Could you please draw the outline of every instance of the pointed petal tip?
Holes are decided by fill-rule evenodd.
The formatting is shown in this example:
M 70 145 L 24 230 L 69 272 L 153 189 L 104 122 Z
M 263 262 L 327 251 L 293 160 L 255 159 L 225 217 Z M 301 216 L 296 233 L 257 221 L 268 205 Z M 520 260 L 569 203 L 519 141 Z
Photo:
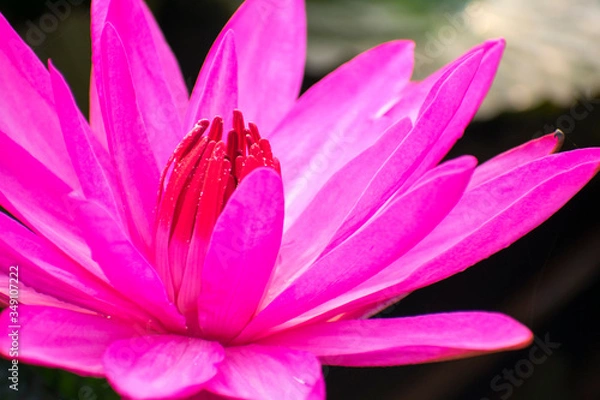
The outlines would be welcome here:
M 490 54 L 494 54 L 497 59 L 498 64 L 506 48 L 506 40 L 503 38 L 497 38 L 488 40 L 482 44 L 482 48 L 483 48 L 486 55 Z
M 499 47 L 500 49 L 504 49 L 506 46 L 506 41 L 503 37 L 499 37 L 499 38 L 490 39 L 485 42 L 483 42 L 491 48 L 494 47 Z
M 551 153 L 555 153 L 559 151 L 562 147 L 564 143 L 565 138 L 565 134 L 559 129 L 558 129 L 553 133 L 551 134 L 556 141 L 556 144 Z

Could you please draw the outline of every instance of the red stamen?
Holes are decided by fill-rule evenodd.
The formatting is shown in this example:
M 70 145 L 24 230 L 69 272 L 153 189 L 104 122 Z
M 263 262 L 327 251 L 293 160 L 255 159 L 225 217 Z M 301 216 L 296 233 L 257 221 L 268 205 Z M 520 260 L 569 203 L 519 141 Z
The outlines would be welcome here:
M 176 148 L 161 175 L 159 184 L 155 242 L 155 254 L 159 273 L 168 284 L 169 295 L 175 301 L 183 293 L 195 290 L 186 283 L 187 279 L 198 272 L 193 265 L 204 256 L 213 229 L 218 217 L 237 187 L 245 177 L 255 169 L 261 167 L 270 167 L 280 173 L 279 161 L 274 157 L 269 142 L 261 137 L 255 124 L 249 123 L 247 129 L 241 111 L 235 110 L 233 114 L 233 128 L 226 136 L 226 144 L 223 140 L 223 118 L 215 117 L 212 122 L 201 120 Z M 179 305 L 187 310 L 194 304 L 187 304 L 188 297 L 184 294 Z
M 217 116 L 213 120 L 210 131 L 208 135 L 209 139 L 218 142 L 222 139 L 223 129 L 223 120 L 222 118 Z

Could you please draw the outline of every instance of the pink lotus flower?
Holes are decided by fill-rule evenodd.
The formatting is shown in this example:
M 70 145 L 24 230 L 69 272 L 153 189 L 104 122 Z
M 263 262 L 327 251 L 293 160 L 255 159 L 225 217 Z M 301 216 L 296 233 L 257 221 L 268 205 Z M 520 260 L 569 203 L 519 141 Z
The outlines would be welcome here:
M 439 164 L 477 110 L 493 78 L 505 43 L 501 40 L 485 42 L 422 82 L 411 82 L 413 43 L 405 41 L 388 42 L 368 51 L 337 69 L 298 99 L 305 54 L 305 17 L 303 0 L 247 0 L 227 24 L 208 55 L 190 100 L 175 60 L 147 7 L 140 0 L 95 0 L 92 7 L 93 64 L 90 124 L 82 117 L 63 78 L 51 63 L 47 70 L 4 19 L 0 17 L 0 175 L 0 204 L 25 225 L 0 213 L 0 264 L 4 281 L 18 264 L 20 283 L 18 318 L 5 309 L 0 318 L 5 327 L 19 323 L 19 360 L 68 370 L 83 375 L 105 377 L 122 396 L 138 399 L 175 398 L 320 399 L 325 395 L 320 363 L 347 366 L 382 366 L 431 362 L 526 346 L 532 339 L 531 331 L 505 315 L 481 312 L 461 312 L 392 319 L 364 319 L 412 292 L 459 272 L 514 242 L 565 204 L 599 170 L 600 148 L 554 154 L 561 137 L 553 134 L 531 141 L 478 166 L 470 155 Z M 11 358 L 8 334 L 0 335 L 1 354 Z M 7 281 L 0 288 L 5 304 L 9 295 Z

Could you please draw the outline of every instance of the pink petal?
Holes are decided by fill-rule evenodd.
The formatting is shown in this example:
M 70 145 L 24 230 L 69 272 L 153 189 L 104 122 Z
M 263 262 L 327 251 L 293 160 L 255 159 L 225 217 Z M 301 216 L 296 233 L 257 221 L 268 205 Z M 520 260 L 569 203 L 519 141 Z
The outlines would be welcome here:
M 184 126 L 192 127 L 199 118 L 212 118 L 213 115 L 198 115 L 198 108 L 213 64 L 218 52 L 229 31 L 233 31 L 236 37 L 238 65 L 239 89 L 239 107 L 247 119 L 257 124 L 263 133 L 269 134 L 275 126 L 296 101 L 302 83 L 306 49 L 306 27 L 305 6 L 303 0 L 246 0 L 225 26 L 207 56 L 195 86 Z M 223 109 L 217 113 L 223 117 L 230 114 L 233 110 Z
M 84 376 L 104 376 L 104 369 L 102 363 L 102 356 L 109 345 L 115 341 L 135 336 L 137 332 L 128 324 L 103 317 L 50 307 L 20 305 L 18 311 L 18 351 L 19 361 L 50 367 L 56 367 L 68 370 Z M 10 357 L 11 339 L 9 335 L 15 328 L 15 323 L 10 309 L 5 309 L 0 316 L 0 326 L 4 327 L 3 332 L 0 336 L 0 351 L 3 356 Z
M 104 124 L 96 80 L 94 70 L 92 70 L 90 77 L 89 104 L 89 122 L 91 130 L 94 135 L 103 148 L 108 151 L 107 133 Z
M 141 8 L 143 15 L 143 19 L 146 24 L 150 34 L 156 51 L 155 55 L 149 54 L 145 54 L 153 58 L 159 59 L 162 69 L 165 81 L 168 86 L 174 101 L 182 116 L 186 111 L 188 100 L 188 95 L 187 88 L 176 58 L 165 39 L 159 26 L 153 16 L 150 10 L 144 1 L 137 1 L 136 8 Z M 93 48 L 97 48 L 106 19 L 111 0 L 93 0 L 91 14 L 92 18 L 92 38 L 94 42 Z M 140 21 L 131 19 L 130 23 L 136 26 Z M 152 51 L 152 46 L 145 49 L 140 49 L 140 51 Z
M 91 259 L 89 255 L 89 249 L 80 237 L 80 228 L 72 223 L 65 201 L 66 197 L 72 189 L 9 137 L 0 130 L 0 148 L 2 152 L 0 159 L 0 178 L 2 182 L 0 189 L 0 202 L 4 208 L 38 234 L 53 243 L 64 252 L 100 279 L 104 279 L 103 273 Z
M 129 67 L 127 53 L 113 25 L 107 24 L 101 39 L 102 51 L 102 68 L 96 65 L 97 79 L 104 120 L 107 130 L 109 147 L 119 178 L 119 189 L 125 208 L 129 231 L 137 245 L 147 253 L 152 242 L 152 228 L 159 177 L 159 166 L 153 154 L 152 135 L 141 114 Z M 169 146 L 165 141 L 162 146 Z
M 258 169 L 247 176 L 233 194 L 220 216 L 214 229 L 202 272 L 201 278 L 188 277 L 188 280 L 200 281 L 200 293 L 198 298 L 199 322 L 203 337 L 217 337 L 221 340 L 227 340 L 238 334 L 253 316 L 262 297 L 275 263 L 281 242 L 284 204 L 282 183 L 279 175 L 270 169 Z
M 551 155 L 524 164 L 468 190 L 463 197 L 442 223 L 433 230 L 430 235 L 397 261 L 363 284 L 331 303 L 323 306 L 322 311 L 330 310 L 319 319 L 327 319 L 346 310 L 361 310 L 369 315 L 387 301 L 438 281 L 460 272 L 511 244 L 543 222 L 559 209 L 585 185 L 597 172 L 600 167 L 600 149 L 591 148 Z
M 473 85 L 472 90 L 465 99 L 470 99 L 464 103 L 465 111 L 467 108 L 474 113 L 483 99 L 493 80 L 505 43 L 503 39 L 496 39 L 487 41 L 474 47 L 459 57 L 420 82 L 412 82 L 403 90 L 402 95 L 396 103 L 391 106 L 385 115 L 390 118 L 395 119 L 408 116 L 415 120 L 420 114 L 428 106 L 426 100 L 428 93 L 438 85 L 442 77 L 459 64 L 476 53 L 484 53 L 482 65 L 477 75 L 473 81 Z M 467 122 L 473 117 L 463 113 L 464 117 L 462 121 Z
M 598 171 L 600 164 L 600 149 L 584 149 L 548 156 L 531 162 L 469 190 L 463 197 L 456 207 L 440 225 L 403 260 L 409 271 L 413 264 L 413 260 L 417 261 L 420 265 L 403 284 L 410 290 L 431 284 L 461 271 L 511 244 L 547 219 L 580 190 Z
M 447 129 L 447 136 L 449 140 L 449 149 L 453 145 L 456 140 L 461 137 L 464 130 L 475 115 L 491 86 L 493 82 L 506 44 L 504 39 L 496 39 L 487 41 L 480 45 L 475 47 L 466 53 L 464 57 L 468 57 L 469 55 L 482 50 L 484 53 L 481 64 L 462 103 L 461 108 Z
M 181 121 L 181 111 L 186 104 L 182 104 L 181 91 L 185 89 L 182 78 L 171 53 L 154 23 L 147 7 L 139 0 L 121 0 L 117 1 L 99 0 L 93 5 L 92 53 L 95 76 L 100 96 L 102 96 L 102 84 L 100 80 L 103 68 L 124 68 L 131 77 L 131 82 L 141 117 L 147 130 L 149 143 L 158 165 L 162 167 L 167 161 L 172 151 L 183 136 Z M 125 68 L 125 63 L 106 64 L 102 56 L 109 50 L 104 47 L 111 44 L 103 43 L 102 34 L 107 25 L 112 25 L 121 41 L 129 68 Z M 174 92 L 170 90 L 175 86 L 179 87 Z
M 335 249 L 323 256 L 260 312 L 242 334 L 239 340 L 243 340 L 269 327 L 273 327 L 305 312 L 324 302 L 341 295 L 379 272 L 420 241 L 443 219 L 459 200 L 468 183 L 476 162 L 473 158 L 465 157 L 446 164 L 446 168 L 431 176 L 415 188 L 398 198 L 383 210 L 368 224 Z
M 392 194 L 399 195 L 410 187 L 424 172 L 423 164 L 428 158 L 446 132 L 449 126 L 455 118 L 480 66 L 482 54 L 476 52 L 458 62 L 443 75 L 429 94 L 425 102 L 428 106 L 422 111 L 412 130 L 383 164 L 372 180 L 367 186 L 364 193 L 349 214 L 328 248 L 332 248 L 344 240 L 360 227 L 369 218 L 389 199 Z M 405 190 L 398 191 L 401 187 Z
M 264 344 L 285 346 L 315 354 L 324 364 L 348 366 L 389 366 L 439 361 L 468 357 L 481 354 L 525 347 L 532 341 L 533 335 L 526 327 L 507 316 L 495 313 L 473 312 L 457 312 L 453 313 L 426 315 L 414 317 L 342 321 L 318 324 L 290 330 L 262 340 Z
M 315 197 L 289 230 L 285 232 L 278 265 L 270 289 L 270 293 L 267 300 L 271 300 L 283 287 L 312 263 L 326 247 L 344 219 L 384 161 L 394 150 L 411 129 L 411 125 L 409 119 L 404 119 L 387 130 L 377 142 L 343 167 L 331 177 L 324 187 Z M 305 232 L 312 232 L 308 236 Z
M 14 141 L 73 189 L 79 188 L 79 182 L 71 164 L 63 139 L 59 123 L 56 115 L 48 71 L 29 47 L 10 26 L 4 17 L 0 13 L 0 72 L 0 90 L 3 94 L 0 98 L 0 130 L 6 134 Z
M 80 179 L 83 193 L 88 198 L 98 201 L 111 211 L 113 215 L 118 216 L 118 211 L 115 195 L 108 177 L 108 173 L 100 163 L 93 149 L 91 142 L 92 138 L 89 126 L 79 111 L 65 80 L 50 62 L 49 66 L 54 98 L 57 105 L 57 111 L 61 125 L 64 139 L 75 170 Z
M 254 400 L 275 400 L 284 399 L 289 400 L 324 399 L 323 390 L 323 380 L 321 372 L 321 366 L 316 357 L 309 353 L 277 347 L 253 345 L 237 347 L 229 347 L 225 349 L 225 359 L 219 366 L 219 373 L 207 384 L 206 389 L 217 394 L 231 398 Z
M 282 282 L 291 279 L 294 273 L 300 273 L 299 266 L 319 255 L 326 245 L 331 249 L 348 237 L 370 217 L 401 187 L 408 188 L 424 172 L 423 163 L 427 160 L 430 150 L 435 147 L 462 107 L 463 99 L 472 87 L 481 66 L 483 51 L 473 51 L 449 67 L 434 85 L 425 101 L 428 105 L 420 114 L 412 130 L 408 134 L 402 133 L 397 142 L 384 143 L 385 134 L 373 148 L 373 155 L 368 158 L 371 153 L 366 151 L 338 171 L 321 190 L 297 220 L 292 229 L 286 232 L 282 254 L 283 262 L 277 272 L 275 285 L 280 286 Z M 316 233 L 317 237 L 303 235 L 307 228 Z M 360 190 L 354 194 L 348 193 L 353 186 Z M 377 159 L 376 149 L 381 153 Z M 378 146 L 387 146 L 384 151 Z M 333 234 L 337 229 L 335 237 L 332 242 Z M 295 245 L 286 245 L 289 241 Z M 353 167 L 360 171 L 352 171 Z M 340 228 L 340 221 L 344 222 Z
M 185 325 L 184 319 L 178 312 L 174 305 L 168 298 L 166 289 L 156 271 L 148 262 L 133 244 L 124 232 L 118 222 L 113 219 L 108 212 L 97 203 L 80 201 L 76 210 L 76 220 L 84 232 L 84 236 L 92 251 L 92 256 L 99 264 L 113 287 L 173 330 L 184 329 Z
M 19 269 L 10 268 L 18 264 L 9 265 L 13 263 L 9 261 L 7 271 L 0 270 L 0 307 L 4 308 L 9 306 L 11 297 L 16 298 L 19 304 L 45 306 L 60 308 L 85 313 L 94 313 L 89 310 L 77 306 L 60 300 L 52 296 L 41 293 L 26 285 L 21 281 L 18 282 L 18 291 L 15 290 L 17 284 L 16 281 L 19 276 Z M 4 266 L 4 261 L 0 257 L 0 261 Z
M 193 99 L 190 108 L 190 112 L 195 112 L 191 117 L 194 124 L 198 121 L 205 118 L 210 118 L 219 115 L 224 119 L 224 127 L 233 127 L 232 120 L 233 110 L 238 109 L 238 64 L 236 54 L 235 40 L 233 31 L 228 31 L 224 35 L 214 57 L 207 74 L 207 81 L 200 94 Z
M 10 266 L 19 266 L 19 282 L 25 284 L 42 293 L 72 304 L 107 315 L 147 322 L 151 317 L 140 309 L 120 296 L 113 288 L 75 263 L 52 245 L 4 214 L 0 214 L 0 230 L 2 234 L 0 238 L 0 270 L 7 274 L 11 272 Z
M 564 135 L 559 131 L 533 140 L 507 151 L 494 157 L 488 161 L 477 167 L 469 185 L 469 189 L 475 187 L 524 164 L 555 152 L 559 150 L 564 140 Z
M 438 77 L 447 73 L 466 60 L 477 54 L 482 54 L 481 63 L 471 82 L 468 90 L 464 95 L 461 105 L 439 139 L 429 151 L 420 168 L 415 172 L 417 176 L 438 164 L 462 135 L 466 127 L 476 113 L 492 83 L 500 61 L 505 45 L 504 39 L 488 41 L 472 49 L 458 59 L 431 76 L 419 85 L 426 87 L 430 86 L 434 87 L 439 84 Z M 427 100 L 426 100 L 421 110 L 426 110 Z M 394 118 L 405 116 L 404 111 Z M 392 111 L 387 117 L 391 117 L 396 113 Z
M 274 152 L 285 167 L 282 171 L 286 193 L 286 225 L 290 226 L 334 173 L 376 141 L 386 127 L 381 128 L 379 119 L 381 110 L 400 93 L 409 80 L 413 64 L 412 54 L 414 45 L 410 42 L 398 41 L 381 45 L 358 56 L 323 79 L 304 94 L 282 123 L 270 137 Z
M 154 18 L 151 11 L 143 0 L 139 2 L 144 13 L 145 20 L 148 26 L 156 51 L 156 56 L 160 63 L 163 72 L 163 77 L 167 85 L 175 106 L 179 113 L 180 118 L 182 121 L 189 104 L 189 95 L 186 83 L 178 62 L 174 54 L 166 40 L 157 22 Z M 154 56 L 150 55 L 151 59 Z
M 155 335 L 114 342 L 104 354 L 103 362 L 106 376 L 113 387 L 122 395 L 132 399 L 145 399 L 178 398 L 192 395 L 197 392 L 216 374 L 219 363 L 223 360 L 224 354 L 223 348 L 217 343 L 196 338 L 173 335 Z

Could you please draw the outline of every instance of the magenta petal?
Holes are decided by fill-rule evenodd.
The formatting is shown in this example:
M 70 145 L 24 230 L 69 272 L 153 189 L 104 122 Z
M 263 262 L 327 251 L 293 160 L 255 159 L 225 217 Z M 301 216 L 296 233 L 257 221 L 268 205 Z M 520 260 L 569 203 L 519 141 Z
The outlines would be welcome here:
M 138 0 L 134 6 L 137 12 L 140 8 L 143 13 L 143 23 L 148 24 L 143 27 L 144 34 L 150 34 L 153 42 L 154 48 L 146 41 L 144 42 L 149 46 L 144 49 L 139 49 L 143 56 L 157 59 L 160 63 L 162 71 L 155 71 L 163 77 L 168 87 L 176 107 L 182 117 L 187 107 L 188 97 L 187 88 L 176 58 L 165 39 L 163 34 L 146 3 Z M 93 47 L 94 51 L 98 48 L 101 35 L 103 29 L 106 21 L 108 10 L 111 0 L 93 0 L 91 14 Z M 134 20 L 132 13 L 127 13 L 131 25 L 138 27 L 140 20 Z M 134 15 L 139 18 L 141 14 L 137 13 Z M 155 65 L 153 60 L 150 61 Z M 152 53 L 153 49 L 156 53 Z M 94 87 L 93 82 L 91 87 Z
M 212 234 L 211 240 L 200 280 L 200 294 L 198 298 L 199 320 L 200 329 L 204 337 L 217 337 L 221 340 L 227 340 L 238 334 L 253 316 L 261 299 L 272 272 L 281 242 L 283 223 L 284 204 L 282 183 L 279 175 L 270 169 L 258 169 L 247 176 L 233 194 L 219 218 Z
M 281 124 L 269 138 L 275 152 L 285 167 L 282 171 L 286 196 L 286 224 L 290 226 L 334 173 L 376 141 L 383 131 L 379 125 L 380 114 L 387 104 L 398 96 L 402 88 L 407 84 L 412 72 L 413 56 L 413 42 L 396 41 L 381 45 L 360 55 L 327 76 L 302 95 L 298 102 L 286 117 L 285 123 Z
M 114 388 L 121 394 L 132 399 L 148 399 L 179 398 L 192 395 L 197 392 L 216 374 L 219 363 L 223 360 L 224 354 L 223 348 L 217 343 L 196 338 L 173 335 L 156 335 L 154 336 L 143 336 L 113 343 L 104 354 L 103 362 L 106 376 Z
M 207 118 L 211 118 L 218 115 L 224 119 L 224 127 L 232 127 L 232 120 L 233 110 L 238 108 L 238 66 L 236 52 L 235 40 L 233 31 L 227 31 L 224 36 L 209 67 L 206 85 L 202 89 L 201 93 L 192 98 L 189 108 L 190 127 L 194 125 L 199 120 Z
M 18 287 L 18 298 L 19 304 L 30 305 L 55 307 L 85 313 L 94 313 L 91 311 L 80 307 L 60 300 L 55 297 L 41 293 L 32 288 L 20 281 Z M 11 289 L 15 288 L 15 275 L 8 275 L 16 270 L 8 268 L 5 271 L 0 269 L 0 308 L 8 307 L 11 294 Z M 0 257 L 0 266 L 6 262 Z M 10 262 L 5 264 L 7 265 L 13 264 Z M 19 264 L 20 270 L 22 270 L 22 266 Z M 14 289 L 12 293 L 14 297 Z
M 404 191 L 409 189 L 425 170 L 423 166 L 430 154 L 431 150 L 438 146 L 440 138 L 444 135 L 460 108 L 464 97 L 471 85 L 475 75 L 480 66 L 482 54 L 476 52 L 457 63 L 443 75 L 429 94 L 426 100 L 427 106 L 421 113 L 412 130 L 397 147 L 387 160 L 383 164 L 366 188 L 364 193 L 350 212 L 343 225 L 338 231 L 329 247 L 333 247 L 345 239 L 355 231 L 383 205 L 395 192 L 397 196 Z M 405 188 L 397 193 L 400 188 Z
M 159 176 L 159 166 L 153 154 L 153 147 L 150 142 L 150 133 L 138 108 L 138 98 L 135 92 L 125 50 L 117 33 L 109 23 L 103 32 L 102 39 L 102 69 L 98 68 L 98 84 L 103 114 L 108 136 L 109 148 L 120 180 L 119 187 L 122 200 L 124 204 L 129 231 L 138 246 L 147 252 L 152 241 L 152 228 Z M 168 147 L 168 143 L 163 143 L 163 147 Z M 170 152 L 175 147 L 169 147 Z
M 470 50 L 465 56 L 472 54 L 481 50 L 484 52 L 483 58 L 480 66 L 463 101 L 461 108 L 447 130 L 451 141 L 450 148 L 457 139 L 461 137 L 466 127 L 475 115 L 491 86 L 494 80 L 506 44 L 504 39 L 490 40 Z
M 341 295 L 379 272 L 425 237 L 448 213 L 456 204 L 467 185 L 476 163 L 473 158 L 465 157 L 448 164 L 446 168 L 396 199 L 360 230 L 339 246 L 323 256 L 260 312 L 242 334 L 243 340 L 267 328 L 280 324 L 313 308 L 326 301 Z
M 496 156 L 477 167 L 469 184 L 469 188 L 473 188 L 487 181 L 534 160 L 558 151 L 562 145 L 564 138 L 563 133 L 558 133 L 549 134 L 516 147 Z
M 97 314 L 89 310 L 60 300 L 52 296 L 40 293 L 25 285 L 19 283 L 19 304 L 30 306 L 40 306 L 56 308 L 87 314 L 95 315 Z M 0 283 L 3 284 L 6 289 L 0 289 L 0 307 L 3 309 L 9 307 L 10 303 L 10 293 L 9 291 L 11 278 L 0 271 Z
M 6 215 L 0 214 L 0 269 L 5 273 L 10 273 L 10 266 L 18 265 L 20 272 L 20 282 L 42 293 L 73 304 L 108 315 L 112 315 L 126 319 L 135 319 L 145 321 L 149 320 L 149 315 L 125 300 L 111 287 L 97 276 L 93 275 L 65 255 L 46 241 Z
M 457 205 L 431 234 L 396 262 L 353 290 L 335 301 L 339 304 L 344 304 L 337 313 L 347 309 L 363 309 L 365 313 L 377 310 L 378 304 L 436 282 L 464 270 L 501 249 L 505 248 L 543 222 L 561 207 L 585 185 L 597 172 L 600 167 L 600 149 L 591 148 L 547 156 L 522 165 L 468 190 Z M 336 311 L 330 311 L 330 315 L 336 315 Z M 336 308 L 330 303 L 329 310 Z
M 198 98 L 202 97 L 212 66 L 220 48 L 229 31 L 234 31 L 236 39 L 239 70 L 239 106 L 248 120 L 256 123 L 264 134 L 269 134 L 295 102 L 299 93 L 303 77 L 306 47 L 306 28 L 305 5 L 303 0 L 246 0 L 225 26 L 207 56 L 195 86 L 185 124 L 190 127 L 194 125 L 198 114 L 193 105 L 199 103 Z M 223 110 L 224 115 L 230 114 L 233 110 Z M 205 115 L 200 118 L 212 118 L 212 115 Z
M 439 226 L 403 260 L 399 260 L 410 270 L 416 261 L 421 265 L 402 283 L 406 290 L 412 291 L 417 288 L 428 285 L 461 271 L 511 244 L 547 219 L 570 199 L 597 173 L 600 166 L 600 149 L 584 149 L 548 156 L 523 165 L 467 191 L 457 206 Z
M 2 184 L 0 191 L 0 199 L 2 206 L 39 235 L 47 239 L 93 274 L 102 279 L 103 273 L 91 259 L 89 255 L 89 249 L 82 239 L 80 233 L 80 228 L 73 224 L 64 200 L 72 189 L 50 171 L 36 159 L 0 130 L 0 148 L 2 152 L 0 159 L 0 177 Z
M 92 8 L 94 18 L 92 33 L 93 64 L 100 96 L 102 96 L 102 89 L 98 74 L 102 74 L 101 68 L 123 68 L 124 64 L 107 64 L 101 59 L 107 50 L 101 34 L 107 25 L 112 25 L 121 41 L 127 58 L 127 63 L 140 114 L 148 133 L 149 142 L 159 165 L 164 165 L 175 147 L 183 135 L 182 131 L 181 114 L 182 109 L 180 88 L 175 94 L 171 92 L 170 80 L 182 81 L 180 72 L 172 67 L 173 59 L 168 62 L 170 67 L 167 71 L 162 63 L 167 59 L 172 59 L 164 40 L 154 41 L 161 36 L 152 30 L 157 28 L 155 23 L 148 23 L 150 13 L 140 0 L 121 0 L 117 1 L 98 1 Z M 167 74 L 174 74 L 170 78 Z
M 533 335 L 526 327 L 507 316 L 495 313 L 473 312 L 457 312 L 453 313 L 426 315 L 416 317 L 342 321 L 318 324 L 290 330 L 264 339 L 260 343 L 284 346 L 313 353 L 325 364 L 348 366 L 389 366 L 439 361 L 468 357 L 480 354 L 525 347 L 532 341 Z
M 454 68 L 464 60 L 472 57 L 476 54 L 482 54 L 481 63 L 471 82 L 469 89 L 465 94 L 460 107 L 446 128 L 444 133 L 428 153 L 422 165 L 422 172 L 438 164 L 462 135 L 466 127 L 473 117 L 478 109 L 489 89 L 492 83 L 500 61 L 505 45 L 503 38 L 498 40 L 491 40 L 473 48 L 463 56 L 443 69 L 437 74 L 432 75 L 428 80 L 435 80 L 436 76 Z
M 180 315 L 172 302 L 168 299 L 166 289 L 156 271 L 133 244 L 116 221 L 97 203 L 80 201 L 76 208 L 76 220 L 83 229 L 85 238 L 91 249 L 93 258 L 98 262 L 113 287 L 118 291 L 161 321 L 165 326 L 177 331 L 185 328 L 184 318 Z
M 218 368 L 220 372 L 207 384 L 206 389 L 217 394 L 231 398 L 253 400 L 319 400 L 324 399 L 321 366 L 315 356 L 309 353 L 277 347 L 254 345 L 235 347 L 229 347 L 225 349 L 225 358 Z
M 10 26 L 4 17 L 0 14 L 0 72 L 0 94 L 0 129 L 41 163 L 73 189 L 79 188 L 79 182 L 71 164 L 63 139 L 59 123 L 56 115 L 48 71 L 29 47 Z
M 117 205 L 115 195 L 108 177 L 108 173 L 100 163 L 92 147 L 91 140 L 93 140 L 89 126 L 78 109 L 74 99 L 64 79 L 50 61 L 49 66 L 55 102 L 57 106 L 57 111 L 61 125 L 65 142 L 75 170 L 80 179 L 83 193 L 88 198 L 98 201 L 111 211 L 113 215 L 118 216 Z
M 19 361 L 50 367 L 57 367 L 87 376 L 104 376 L 102 361 L 103 354 L 109 345 L 115 341 L 135 336 L 136 332 L 130 325 L 96 315 L 86 314 L 52 307 L 19 305 L 18 315 Z M 14 328 L 15 324 L 10 316 L 11 310 L 7 308 L 0 316 L 0 324 L 3 328 L 0 337 L 0 353 L 7 358 L 11 347 L 11 339 L 9 335 Z
M 380 168 L 385 159 L 390 155 L 411 129 L 411 125 L 409 119 L 404 119 L 387 130 L 377 142 L 343 167 L 333 175 L 292 226 L 285 232 L 280 253 L 281 260 L 278 264 L 270 290 L 269 299 L 296 275 L 300 273 L 312 263 L 327 246 L 349 212 L 363 193 L 365 188 Z M 305 232 L 312 232 L 308 236 Z

